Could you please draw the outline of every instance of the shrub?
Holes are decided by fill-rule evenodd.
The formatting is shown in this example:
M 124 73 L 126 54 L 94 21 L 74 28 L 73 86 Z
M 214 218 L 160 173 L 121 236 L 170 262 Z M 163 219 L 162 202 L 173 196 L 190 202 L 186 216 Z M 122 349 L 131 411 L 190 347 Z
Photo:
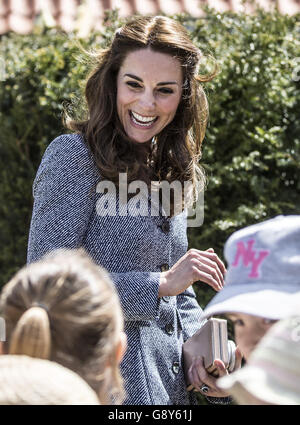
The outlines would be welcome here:
M 209 181 L 205 195 L 205 214 L 203 227 L 189 229 L 189 244 L 202 250 L 212 246 L 220 256 L 226 239 L 235 231 L 247 225 L 268 219 L 279 214 L 298 214 L 300 206 L 300 81 L 300 67 L 299 16 L 289 17 L 274 13 L 266 13 L 259 9 L 256 16 L 238 15 L 231 13 L 221 14 L 208 11 L 206 20 L 197 20 L 192 31 L 194 41 L 207 54 L 212 54 L 220 63 L 221 73 L 207 86 L 210 108 L 210 121 L 203 147 L 203 162 Z M 200 304 L 205 306 L 213 293 L 200 284 L 198 294 Z
M 26 36 L 11 34 L 2 37 L 0 45 L 1 57 L 5 59 L 4 75 L 0 79 L 0 125 L 1 131 L 0 154 L 0 238 L 1 242 L 0 255 L 0 288 L 26 261 L 28 234 L 30 223 L 33 199 L 32 194 L 32 183 L 43 154 L 49 142 L 60 134 L 68 132 L 62 126 L 62 112 L 64 105 L 72 102 L 80 96 L 88 64 L 81 58 L 76 34 L 68 34 L 56 29 L 36 28 L 33 34 Z M 104 45 L 112 34 L 113 26 L 112 24 L 103 35 L 94 34 L 87 40 L 80 40 L 81 45 L 86 48 Z M 113 23 L 118 24 L 116 18 Z

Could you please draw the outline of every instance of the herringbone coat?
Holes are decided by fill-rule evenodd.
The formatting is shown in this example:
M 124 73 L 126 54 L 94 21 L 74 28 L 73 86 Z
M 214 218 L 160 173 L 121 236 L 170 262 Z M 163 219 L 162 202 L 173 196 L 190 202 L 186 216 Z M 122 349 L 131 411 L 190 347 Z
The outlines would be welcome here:
M 182 361 L 182 343 L 200 327 L 200 317 L 202 311 L 197 302 L 192 288 L 177 296 L 158 298 L 160 273 L 177 262 L 187 252 L 186 214 L 184 212 L 170 219 L 162 216 L 99 216 L 101 193 L 97 193 L 97 184 L 101 178 L 95 166 L 90 152 L 79 134 L 61 135 L 51 142 L 43 157 L 33 185 L 34 204 L 29 235 L 28 254 L 28 263 L 38 260 L 46 253 L 57 248 L 85 248 L 95 262 L 107 269 L 118 291 L 125 319 L 125 329 L 128 340 L 128 348 L 121 365 L 121 371 L 124 378 L 127 397 L 124 404 L 186 404 L 195 403 L 195 397 L 186 393 Z

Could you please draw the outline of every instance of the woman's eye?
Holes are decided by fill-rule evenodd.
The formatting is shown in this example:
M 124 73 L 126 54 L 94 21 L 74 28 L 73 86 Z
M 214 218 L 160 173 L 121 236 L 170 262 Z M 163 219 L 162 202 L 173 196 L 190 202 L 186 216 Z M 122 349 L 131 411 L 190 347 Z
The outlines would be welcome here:
M 134 88 L 139 88 L 141 87 L 140 84 L 136 83 L 138 82 L 131 81 L 126 82 L 127 85 Z
M 163 88 L 159 89 L 159 92 L 165 94 L 172 94 L 173 92 L 173 90 L 169 88 Z

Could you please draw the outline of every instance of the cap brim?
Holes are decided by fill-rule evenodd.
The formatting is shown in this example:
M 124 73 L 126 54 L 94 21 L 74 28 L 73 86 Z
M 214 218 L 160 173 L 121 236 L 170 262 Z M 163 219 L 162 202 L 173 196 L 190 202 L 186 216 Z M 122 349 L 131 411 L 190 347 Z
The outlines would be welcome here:
M 204 310 L 201 319 L 203 319 L 218 314 L 231 313 L 241 313 L 264 317 L 275 320 L 279 320 L 288 316 L 291 310 L 300 299 L 300 294 L 299 285 L 295 286 L 285 286 L 284 290 L 275 285 L 254 284 L 252 285 L 229 285 L 224 287 L 211 301 Z
M 237 371 L 229 375 L 220 378 L 217 383 L 220 388 L 230 393 L 239 404 L 260 404 L 260 402 L 269 404 L 284 405 L 300 405 L 300 393 L 281 386 L 268 374 L 262 369 L 255 366 L 248 365 Z

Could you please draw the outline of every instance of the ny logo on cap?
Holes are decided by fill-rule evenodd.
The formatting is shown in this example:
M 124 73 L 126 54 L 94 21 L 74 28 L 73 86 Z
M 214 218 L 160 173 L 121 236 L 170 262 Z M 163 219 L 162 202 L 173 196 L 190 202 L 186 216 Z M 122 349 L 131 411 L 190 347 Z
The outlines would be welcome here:
M 247 242 L 247 248 L 243 241 L 237 243 L 237 249 L 235 259 L 231 266 L 237 267 L 241 258 L 244 266 L 247 267 L 251 264 L 251 270 L 248 277 L 253 278 L 259 277 L 259 269 L 264 259 L 271 253 L 267 250 L 254 250 L 253 247 L 255 240 L 252 239 Z

